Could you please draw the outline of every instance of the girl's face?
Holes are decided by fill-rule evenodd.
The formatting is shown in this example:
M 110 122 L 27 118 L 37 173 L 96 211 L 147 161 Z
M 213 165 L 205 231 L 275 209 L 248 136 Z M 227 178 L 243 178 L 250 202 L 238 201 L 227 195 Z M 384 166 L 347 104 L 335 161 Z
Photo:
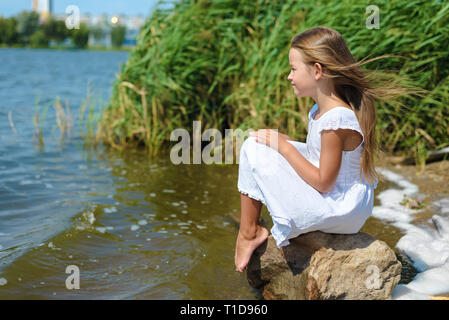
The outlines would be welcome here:
M 291 70 L 288 76 L 288 81 L 290 81 L 292 85 L 294 90 L 294 94 L 298 97 L 313 97 L 317 83 L 317 79 L 314 75 L 314 69 L 310 66 L 303 63 L 302 57 L 298 49 L 291 48 L 289 52 L 289 58 Z

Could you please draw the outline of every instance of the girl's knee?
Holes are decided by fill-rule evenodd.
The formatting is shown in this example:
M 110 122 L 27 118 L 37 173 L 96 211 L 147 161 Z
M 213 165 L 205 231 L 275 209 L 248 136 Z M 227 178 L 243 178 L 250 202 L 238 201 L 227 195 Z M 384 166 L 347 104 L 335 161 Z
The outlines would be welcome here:
M 242 145 L 242 147 L 245 146 L 249 145 L 253 143 L 257 143 L 256 141 L 256 137 L 252 136 L 250 136 L 246 139 L 245 140 Z
M 249 149 L 253 149 L 254 151 L 254 143 L 257 143 L 255 139 L 256 138 L 251 136 L 246 139 L 245 139 L 240 148 L 240 154 L 245 153 L 247 153 Z

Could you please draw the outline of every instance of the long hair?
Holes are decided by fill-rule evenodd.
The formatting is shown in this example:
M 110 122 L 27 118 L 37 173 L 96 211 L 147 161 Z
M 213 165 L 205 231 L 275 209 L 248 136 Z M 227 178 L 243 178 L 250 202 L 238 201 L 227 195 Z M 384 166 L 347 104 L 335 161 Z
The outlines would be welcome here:
M 361 68 L 361 66 L 372 61 L 387 57 L 396 57 L 392 55 L 384 55 L 371 59 L 359 62 L 355 60 L 341 34 L 335 30 L 324 26 L 319 26 L 307 30 L 293 37 L 291 41 L 291 47 L 300 51 L 306 65 L 322 64 L 323 76 L 331 79 L 338 97 L 350 105 L 356 116 L 364 136 L 364 146 L 361 159 L 360 170 L 360 180 L 364 172 L 366 182 L 372 184 L 378 177 L 375 169 L 374 160 L 375 155 L 382 152 L 376 139 L 376 123 L 377 125 L 375 100 L 389 100 L 409 94 L 421 95 L 424 91 L 414 87 L 402 85 L 391 80 L 395 75 L 388 77 L 387 74 Z

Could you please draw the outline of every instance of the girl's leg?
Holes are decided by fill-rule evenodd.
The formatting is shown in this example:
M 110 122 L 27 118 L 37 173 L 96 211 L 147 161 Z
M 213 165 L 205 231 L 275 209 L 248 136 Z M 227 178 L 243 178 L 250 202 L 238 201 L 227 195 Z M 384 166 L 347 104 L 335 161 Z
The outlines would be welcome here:
M 236 271 L 243 272 L 249 262 L 251 256 L 255 249 L 261 245 L 265 241 L 269 234 L 268 230 L 261 225 L 259 220 L 262 203 L 259 201 L 251 198 L 246 195 L 241 193 L 241 212 L 240 227 L 236 242 L 235 259 Z

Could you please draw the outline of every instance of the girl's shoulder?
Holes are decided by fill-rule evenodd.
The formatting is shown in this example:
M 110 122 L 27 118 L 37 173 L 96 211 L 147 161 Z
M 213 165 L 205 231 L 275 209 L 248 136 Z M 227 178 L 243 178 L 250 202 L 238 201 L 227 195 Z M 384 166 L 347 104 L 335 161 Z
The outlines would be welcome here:
M 338 106 L 331 109 L 327 111 L 323 114 L 317 119 L 315 119 L 318 110 L 318 106 L 316 103 L 311 109 L 309 112 L 308 116 L 309 120 L 311 120 L 317 122 L 321 122 L 321 120 L 328 119 L 342 118 L 350 120 L 356 120 L 356 122 L 358 122 L 355 113 L 351 108 L 344 106 Z
M 318 108 L 314 106 L 309 114 L 309 119 L 315 123 L 317 123 L 316 127 L 319 134 L 324 130 L 350 129 L 359 132 L 364 138 L 364 136 L 354 111 L 351 109 L 344 107 L 335 107 L 323 114 L 316 120 L 313 119 L 315 113 Z

